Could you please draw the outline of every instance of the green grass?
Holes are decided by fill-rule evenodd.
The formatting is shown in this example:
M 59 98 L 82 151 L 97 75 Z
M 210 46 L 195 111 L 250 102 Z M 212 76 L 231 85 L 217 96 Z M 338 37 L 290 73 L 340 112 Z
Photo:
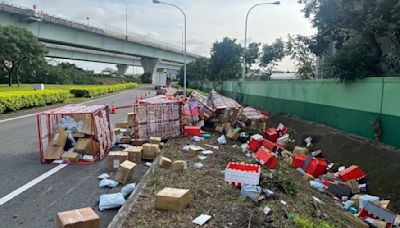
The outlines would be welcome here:
M 8 84 L 0 84 L 0 92 L 20 91 L 33 91 L 33 84 L 20 84 L 20 88 L 16 85 L 9 87 Z M 68 90 L 72 87 L 80 87 L 78 88 L 92 87 L 103 86 L 101 85 L 65 85 L 49 84 L 45 84 L 45 89 L 48 90 Z

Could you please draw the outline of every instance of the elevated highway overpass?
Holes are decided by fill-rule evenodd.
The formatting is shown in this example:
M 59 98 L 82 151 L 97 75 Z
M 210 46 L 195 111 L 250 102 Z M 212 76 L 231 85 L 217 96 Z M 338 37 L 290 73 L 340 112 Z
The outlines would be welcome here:
M 136 66 L 142 66 L 145 72 L 150 73 L 154 76 L 157 70 L 161 71 L 165 69 L 180 69 L 184 62 L 184 55 L 180 49 L 168 44 L 154 41 L 140 39 L 136 37 L 110 31 L 105 29 L 76 22 L 42 12 L 2 2 L 0 5 L 0 24 L 5 25 L 12 25 L 26 29 L 33 33 L 48 49 L 47 57 L 95 62 L 117 64 L 119 73 L 124 73 L 129 65 Z M 187 63 L 201 57 L 201 56 L 187 52 Z

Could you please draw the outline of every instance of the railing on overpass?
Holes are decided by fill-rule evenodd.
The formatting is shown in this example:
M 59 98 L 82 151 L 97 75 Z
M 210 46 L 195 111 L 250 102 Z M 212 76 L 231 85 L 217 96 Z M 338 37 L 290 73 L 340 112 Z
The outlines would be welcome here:
M 182 53 L 181 47 L 161 41 L 149 41 L 146 37 L 146 41 L 145 39 L 138 38 L 138 36 L 130 35 L 126 36 L 125 34 L 100 27 L 86 24 L 79 22 L 73 21 L 69 19 L 43 12 L 44 11 L 38 11 L 9 3 L 3 2 L 0 3 L 0 11 L 3 11 L 11 13 L 34 17 L 49 22 L 79 29 L 99 34 L 133 42 L 148 46 L 153 47 L 160 49 L 177 53 Z M 188 53 L 188 55 L 197 58 L 202 56 L 191 53 Z

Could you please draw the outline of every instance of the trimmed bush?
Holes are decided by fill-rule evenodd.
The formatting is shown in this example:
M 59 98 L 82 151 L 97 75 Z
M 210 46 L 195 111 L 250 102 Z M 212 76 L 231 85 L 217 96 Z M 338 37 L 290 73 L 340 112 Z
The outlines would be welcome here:
M 44 90 L 42 91 L 23 91 L 1 92 L 0 95 L 0 114 L 3 113 L 32 107 L 43 106 L 47 104 L 53 104 L 62 102 L 71 96 L 68 90 Z
M 88 87 L 86 86 L 81 88 L 75 87 L 70 89 L 70 93 L 74 95 L 76 97 L 93 97 L 110 93 L 123 90 L 125 89 L 129 89 L 137 87 L 137 83 L 124 83 L 126 84 L 121 84 L 105 86 L 98 86 Z

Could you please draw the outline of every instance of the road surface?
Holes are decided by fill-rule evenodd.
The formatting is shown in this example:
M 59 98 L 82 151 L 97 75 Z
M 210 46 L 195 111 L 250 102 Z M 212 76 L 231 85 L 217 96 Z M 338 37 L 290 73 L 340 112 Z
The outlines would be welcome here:
M 56 165 L 40 164 L 37 131 L 36 115 L 5 121 L 0 121 L 0 227 L 55 227 L 57 212 L 87 207 L 92 207 L 101 216 L 101 227 L 106 227 L 118 210 L 98 211 L 98 202 L 101 194 L 119 192 L 121 187 L 110 189 L 99 188 L 97 176 L 102 173 L 106 172 L 106 158 L 92 165 L 68 165 L 54 170 Z M 147 91 L 155 92 L 149 87 L 139 87 L 139 88 L 122 92 L 111 96 L 84 102 L 88 105 L 95 104 L 110 104 L 114 101 L 116 106 L 132 104 L 136 96 L 141 96 Z M 126 120 L 126 114 L 130 109 L 124 109 L 111 116 L 111 123 Z M 133 182 L 138 182 L 147 169 L 143 164 L 139 164 L 134 173 Z M 41 183 L 35 179 L 48 172 L 56 172 L 47 178 L 43 177 Z

